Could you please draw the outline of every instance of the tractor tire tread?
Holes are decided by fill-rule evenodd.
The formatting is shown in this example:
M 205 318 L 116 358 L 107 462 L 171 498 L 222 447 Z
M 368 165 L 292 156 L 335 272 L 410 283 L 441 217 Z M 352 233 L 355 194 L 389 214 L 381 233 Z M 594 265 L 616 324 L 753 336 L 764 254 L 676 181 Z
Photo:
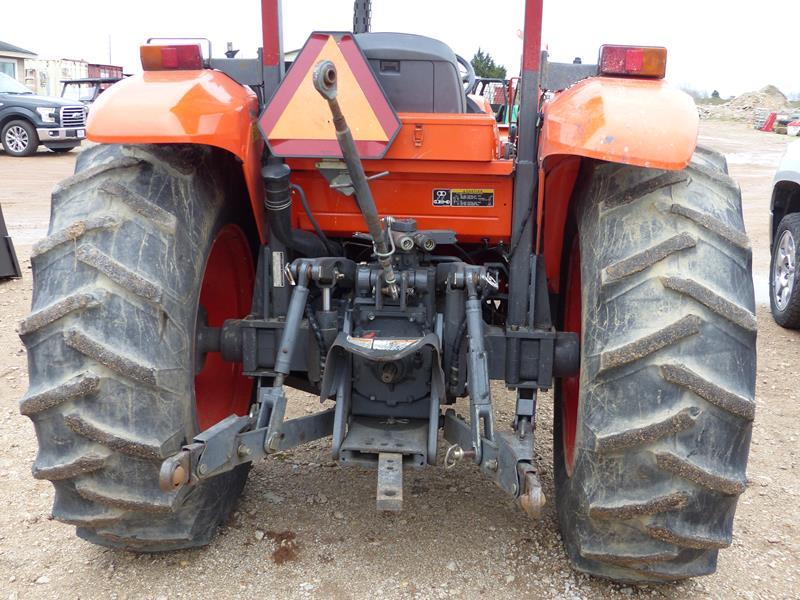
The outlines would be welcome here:
M 33 248 L 34 291 L 32 312 L 18 327 L 29 356 L 29 389 L 20 402 L 20 411 L 34 421 L 40 449 L 32 469 L 36 478 L 50 480 L 55 488 L 52 518 L 75 526 L 80 537 L 101 545 L 146 553 L 208 545 L 218 524 L 226 519 L 245 483 L 247 467 L 204 481 L 185 496 L 162 492 L 158 486 L 159 463 L 197 433 L 196 424 L 185 403 L 191 396 L 191 333 L 195 317 L 191 297 L 202 274 L 203 262 L 186 260 L 210 239 L 210 227 L 227 212 L 225 180 L 218 155 L 209 147 L 97 145 L 79 154 L 75 174 L 57 186 L 53 193 L 50 234 Z
M 18 330 L 20 336 L 26 336 L 39 330 L 51 324 L 72 313 L 99 306 L 107 299 L 108 291 L 98 288 L 88 291 L 81 291 L 68 295 L 45 308 L 31 314 L 21 322 Z
M 146 441 L 121 434 L 88 419 L 84 417 L 79 413 L 68 413 L 63 418 L 70 429 L 77 434 L 122 454 L 144 459 L 157 460 L 165 458 L 162 454 L 161 444 L 151 441 Z
M 30 390 L 22 399 L 20 403 L 20 411 L 22 415 L 31 416 L 49 409 L 60 404 L 97 392 L 100 385 L 100 376 L 90 371 L 78 374 L 56 386 L 47 389 L 36 391 Z
M 660 418 L 654 417 L 648 424 L 641 426 L 630 424 L 624 427 L 618 427 L 614 432 L 595 433 L 595 451 L 600 452 L 616 452 L 639 444 L 651 444 L 660 439 L 692 427 L 702 411 L 696 407 L 685 407 L 678 411 Z
M 38 458 L 34 463 L 32 473 L 35 479 L 56 480 L 69 479 L 104 468 L 107 462 L 108 453 L 101 454 L 93 452 L 89 453 L 83 453 L 75 457 L 71 457 L 66 460 L 61 456 L 62 462 L 56 464 L 46 465 L 41 463 Z
M 103 216 L 105 217 L 81 219 L 75 221 L 49 235 L 35 244 L 32 251 L 32 258 L 36 259 L 41 256 L 68 242 L 75 242 L 89 232 L 100 229 L 116 229 L 120 223 L 117 218 L 109 216 Z
M 89 243 L 79 245 L 76 251 L 76 258 L 83 263 L 95 268 L 115 283 L 131 293 L 151 301 L 158 302 L 161 298 L 162 292 L 160 286 L 139 275 L 133 270 L 127 267 Z
M 679 203 L 673 203 L 670 207 L 670 212 L 683 217 L 688 220 L 692 221 L 718 236 L 724 240 L 735 245 L 744 250 L 750 250 L 750 245 L 749 240 L 744 230 L 732 226 L 709 214 L 683 205 Z
M 688 185 L 691 180 L 689 175 L 682 171 L 665 171 L 653 177 L 645 180 L 628 190 L 620 190 L 606 199 L 602 200 L 601 209 L 603 212 L 629 205 L 663 188 L 670 188 L 675 185 L 684 183 Z
M 696 239 L 687 233 L 681 233 L 639 252 L 605 268 L 603 272 L 603 284 L 611 284 L 635 274 L 644 271 L 673 254 L 692 247 L 696 246 Z
M 748 331 L 756 332 L 757 324 L 755 314 L 746 308 L 724 297 L 718 292 L 692 279 L 673 276 L 660 277 L 663 286 L 677 293 L 685 294 L 716 313 Z
M 168 235 L 173 235 L 177 228 L 177 220 L 174 214 L 151 202 L 141 195 L 116 181 L 107 181 L 99 186 L 100 191 L 107 193 L 110 196 L 119 199 L 130 207 L 134 211 L 149 221 L 155 224 Z
M 556 502 L 563 537 L 572 563 L 580 571 L 626 583 L 660 583 L 714 573 L 719 549 L 730 546 L 737 498 L 745 490 L 747 457 L 754 413 L 756 319 L 751 270 L 751 249 L 744 228 L 739 187 L 727 174 L 723 156 L 700 148 L 684 172 L 668 177 L 656 170 L 596 163 L 588 171 L 576 209 L 576 226 L 580 236 L 582 262 L 583 320 L 580 405 L 571 477 L 566 471 L 560 417 L 555 426 Z M 607 197 L 631 199 L 614 209 L 610 211 Z M 561 399 L 557 396 L 556 415 L 560 415 Z

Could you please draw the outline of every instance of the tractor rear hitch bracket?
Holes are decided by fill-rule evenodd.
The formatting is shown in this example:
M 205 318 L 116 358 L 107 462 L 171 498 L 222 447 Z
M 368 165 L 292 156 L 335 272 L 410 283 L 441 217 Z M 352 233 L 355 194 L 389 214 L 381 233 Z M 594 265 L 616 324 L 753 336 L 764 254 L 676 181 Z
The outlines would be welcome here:
M 290 374 L 291 360 L 308 299 L 310 283 L 315 280 L 324 285 L 334 285 L 338 280 L 353 276 L 354 266 L 350 261 L 300 259 L 293 262 L 290 268 L 295 280 L 274 367 L 275 376 L 271 387 L 260 387 L 257 402 L 248 416 L 231 415 L 195 437 L 192 444 L 184 446 L 182 450 L 162 463 L 159 480 L 162 490 L 171 491 L 230 470 L 243 463 L 332 434 L 334 410 L 324 411 L 311 416 L 284 422 L 286 399 L 284 388 L 285 377 Z
M 285 451 L 306 443 L 331 435 L 334 421 L 334 408 L 310 415 L 281 422 L 279 427 L 254 428 L 256 417 L 232 415 L 195 437 L 192 444 L 184 446 L 180 452 L 164 460 L 160 469 L 159 482 L 161 489 L 167 492 L 174 492 L 186 486 L 193 486 L 203 480 L 234 469 L 242 464 L 255 461 L 277 452 Z M 262 388 L 261 393 L 269 392 L 272 388 Z
M 499 432 L 493 440 L 482 439 L 482 456 L 478 466 L 483 474 L 490 478 L 499 487 L 519 502 L 520 506 L 529 517 L 536 519 L 541 517 L 545 499 L 533 461 L 534 437 L 531 433 L 523 437 L 514 432 Z M 462 449 L 472 444 L 472 433 L 470 425 L 450 408 L 444 415 L 444 438 L 452 444 L 447 451 L 445 459 L 445 467 L 450 470 L 457 465 L 461 460 L 474 457 L 474 451 Z

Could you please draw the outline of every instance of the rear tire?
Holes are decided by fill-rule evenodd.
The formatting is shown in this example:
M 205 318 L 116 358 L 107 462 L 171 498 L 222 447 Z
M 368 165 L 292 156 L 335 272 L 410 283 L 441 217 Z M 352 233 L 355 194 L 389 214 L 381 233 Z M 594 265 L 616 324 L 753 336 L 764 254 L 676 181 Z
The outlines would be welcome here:
M 743 491 L 754 409 L 756 327 L 750 248 L 745 234 L 738 186 L 725 174 L 723 157 L 701 150 L 682 173 L 598 163 L 587 169 L 576 205 L 575 223 L 579 236 L 579 274 L 577 286 L 565 285 L 565 310 L 569 314 L 569 297 L 582 306 L 582 317 L 572 329 L 582 329 L 582 360 L 578 391 L 570 396 L 568 379 L 557 387 L 554 432 L 556 502 L 561 530 L 571 562 L 580 571 L 623 582 L 656 583 L 709 574 L 715 571 L 718 550 L 731 544 L 733 518 L 738 497 Z
M 200 546 L 209 542 L 218 524 L 225 520 L 246 482 L 247 466 L 206 481 L 184 493 L 163 493 L 158 484 L 160 463 L 198 433 L 198 412 L 195 400 L 194 338 L 201 284 L 212 242 L 224 227 L 248 227 L 238 221 L 248 213 L 234 200 L 242 187 L 224 174 L 237 172 L 234 162 L 207 147 L 173 146 L 95 146 L 79 155 L 75 175 L 61 183 L 53 193 L 49 236 L 35 245 L 32 260 L 34 282 L 32 314 L 20 325 L 20 335 L 28 350 L 30 388 L 21 402 L 21 412 L 33 419 L 40 448 L 32 470 L 35 478 L 50 480 L 55 487 L 53 518 L 76 526 L 79 537 L 106 546 L 149 552 Z M 247 256 L 236 256 L 252 273 L 252 248 L 247 245 Z M 251 309 L 249 305 L 226 318 L 242 317 Z

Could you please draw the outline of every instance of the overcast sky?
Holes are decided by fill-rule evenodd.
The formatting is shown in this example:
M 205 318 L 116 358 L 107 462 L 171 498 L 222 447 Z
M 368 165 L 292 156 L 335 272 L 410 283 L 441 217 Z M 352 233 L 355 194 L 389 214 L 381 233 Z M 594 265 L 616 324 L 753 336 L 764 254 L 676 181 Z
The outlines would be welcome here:
M 543 41 L 554 60 L 569 61 L 576 56 L 593 63 L 602 43 L 664 45 L 669 49 L 668 78 L 677 85 L 732 95 L 774 84 L 787 94 L 800 92 L 797 32 L 788 25 L 796 14 L 797 0 L 764 0 L 744 3 L 733 0 L 545 0 Z M 138 46 L 151 36 L 202 36 L 211 38 L 215 55 L 222 55 L 228 40 L 241 50 L 240 56 L 253 56 L 260 45 L 260 4 L 259 0 L 83 0 L 75 4 L 58 0 L 38 0 L 32 3 L 3 0 L 0 15 L 0 39 L 38 53 L 43 58 L 83 58 L 92 62 L 108 62 L 110 53 L 112 64 L 122 64 L 127 72 L 139 72 Z M 519 73 L 523 0 L 373 0 L 373 31 L 412 32 L 439 38 L 469 59 L 480 45 L 513 74 Z M 283 0 L 284 51 L 299 47 L 312 30 L 349 30 L 352 25 L 352 0 Z

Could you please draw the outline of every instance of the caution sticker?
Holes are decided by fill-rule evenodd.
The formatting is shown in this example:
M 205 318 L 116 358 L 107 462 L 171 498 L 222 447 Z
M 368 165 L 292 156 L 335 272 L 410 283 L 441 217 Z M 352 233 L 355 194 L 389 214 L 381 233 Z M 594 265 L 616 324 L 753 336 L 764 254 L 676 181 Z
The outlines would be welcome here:
M 432 194 L 433 206 L 438 207 L 494 207 L 494 189 L 453 189 L 435 188 Z
M 384 338 L 360 337 L 348 336 L 347 340 L 350 344 L 367 349 L 372 349 L 382 351 L 400 351 L 410 346 L 419 341 L 419 339 L 406 339 Z
M 359 337 L 355 337 L 348 335 L 347 338 L 348 343 L 357 346 L 368 349 L 372 349 L 374 338 Z
M 376 350 L 399 351 L 417 342 L 419 339 L 375 339 L 372 347 Z

